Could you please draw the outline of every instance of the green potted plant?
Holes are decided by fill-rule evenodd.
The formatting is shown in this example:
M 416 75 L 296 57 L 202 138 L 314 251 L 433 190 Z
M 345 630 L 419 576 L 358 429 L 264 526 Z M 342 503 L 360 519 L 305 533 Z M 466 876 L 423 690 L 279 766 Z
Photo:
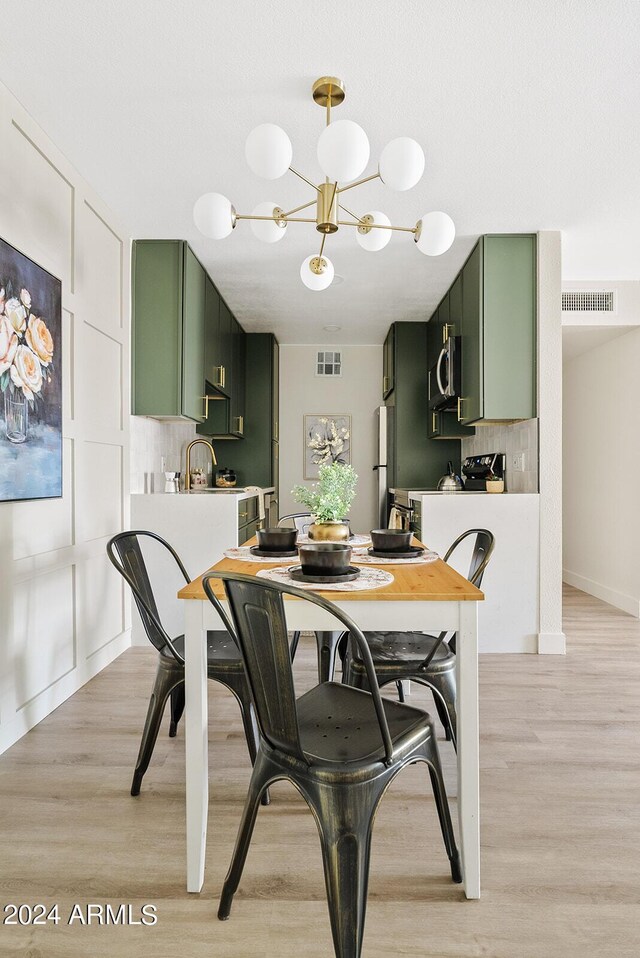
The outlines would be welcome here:
M 306 506 L 314 517 L 314 521 L 309 530 L 309 538 L 317 540 L 328 540 L 339 541 L 349 539 L 349 527 L 343 520 L 348 514 L 355 495 L 357 476 L 352 466 L 338 463 L 333 463 L 319 466 L 318 481 L 310 486 L 297 485 L 291 490 L 295 500 Z

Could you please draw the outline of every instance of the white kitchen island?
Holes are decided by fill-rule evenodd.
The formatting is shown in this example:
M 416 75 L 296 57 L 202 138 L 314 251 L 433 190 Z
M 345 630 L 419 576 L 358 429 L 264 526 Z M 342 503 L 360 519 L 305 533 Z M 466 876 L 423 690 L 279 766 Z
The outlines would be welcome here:
M 239 518 L 244 501 L 257 498 L 254 491 L 237 490 L 221 492 L 194 491 L 177 493 L 133 494 L 131 498 L 131 528 L 154 532 L 166 540 L 177 552 L 190 575 L 194 576 L 218 562 L 227 548 L 238 545 Z M 183 585 L 183 580 L 172 558 L 158 544 L 143 543 L 147 565 L 163 624 L 171 635 L 182 634 L 185 628 L 181 603 L 175 603 L 176 590 Z M 148 641 L 139 616 L 133 616 L 132 644 L 145 645 Z M 273 488 L 263 489 L 267 495 L 273 492 Z
M 466 492 L 447 494 L 409 491 L 409 497 L 420 509 L 420 539 L 443 556 L 450 545 L 462 532 L 472 528 L 487 528 L 495 537 L 495 550 L 482 582 L 485 601 L 479 605 L 478 635 L 480 652 L 496 652 L 533 653 L 538 652 L 539 613 L 539 494 L 495 494 Z M 463 543 L 452 559 L 452 564 L 461 574 L 467 575 L 472 543 Z

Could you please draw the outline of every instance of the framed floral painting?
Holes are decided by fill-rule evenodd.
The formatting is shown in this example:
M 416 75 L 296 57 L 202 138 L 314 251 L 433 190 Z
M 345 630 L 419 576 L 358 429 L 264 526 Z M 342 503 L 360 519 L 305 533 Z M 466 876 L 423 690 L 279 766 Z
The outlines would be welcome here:
M 347 415 L 317 415 L 309 414 L 304 416 L 304 479 L 317 479 L 319 466 L 332 463 L 351 464 L 351 417 Z
M 62 497 L 62 384 L 61 361 L 61 282 L 10 244 L 0 239 L 0 501 Z

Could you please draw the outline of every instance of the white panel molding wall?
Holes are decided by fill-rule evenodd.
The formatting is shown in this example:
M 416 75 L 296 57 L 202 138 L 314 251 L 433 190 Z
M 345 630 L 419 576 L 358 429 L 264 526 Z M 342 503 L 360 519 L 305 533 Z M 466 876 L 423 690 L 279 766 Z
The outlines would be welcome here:
M 0 545 L 3 563 L 0 587 L 0 752 L 6 749 L 117 656 L 130 642 L 130 610 L 122 585 L 106 559 L 105 541 L 129 522 L 129 237 L 94 193 L 8 91 L 0 83 L 0 236 L 62 280 L 63 444 L 63 498 L 28 502 L 0 503 Z

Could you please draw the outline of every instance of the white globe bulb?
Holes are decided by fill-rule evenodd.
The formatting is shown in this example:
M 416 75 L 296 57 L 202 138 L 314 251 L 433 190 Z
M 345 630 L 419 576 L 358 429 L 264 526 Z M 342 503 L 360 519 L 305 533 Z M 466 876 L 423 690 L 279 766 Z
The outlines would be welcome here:
M 353 121 L 347 120 L 339 120 L 325 127 L 318 140 L 317 151 L 318 161 L 323 172 L 332 181 L 347 182 L 358 178 L 365 168 L 368 162 L 370 153 L 369 141 L 363 129 Z
M 359 245 L 364 249 L 368 251 L 378 251 L 383 249 L 389 242 L 391 238 L 391 230 L 371 228 L 368 233 L 361 233 L 359 226 L 356 230 L 356 238 Z M 365 215 L 372 218 L 374 223 L 389 226 L 391 225 L 389 218 L 383 213 L 379 211 L 372 211 Z
M 326 289 L 332 283 L 334 276 L 334 268 L 332 262 L 324 255 L 321 257 L 325 264 L 322 273 L 316 273 L 311 267 L 311 262 L 318 258 L 318 254 L 314 253 L 303 261 L 300 271 L 301 278 L 305 286 L 311 290 L 318 291 Z
M 417 184 L 423 174 L 425 165 L 425 157 L 421 146 L 413 139 L 406 137 L 399 137 L 389 142 L 382 151 L 379 163 L 379 174 L 383 182 L 392 189 L 398 191 L 404 191 L 410 189 Z
M 230 234 L 234 226 L 234 213 L 231 201 L 221 194 L 212 192 L 203 195 L 195 203 L 193 213 L 195 224 L 200 231 L 206 236 L 213 239 L 222 239 Z
M 420 235 L 416 242 L 419 250 L 426 255 L 435 256 L 441 255 L 451 247 L 455 237 L 455 226 L 451 218 L 444 212 L 436 211 L 423 215 L 420 221 L 421 227 Z
M 279 178 L 288 170 L 292 160 L 292 146 L 289 137 L 281 127 L 271 123 L 266 123 L 258 126 L 249 133 L 245 146 L 245 156 L 250 169 L 258 176 L 270 180 Z
M 287 226 L 280 227 L 274 219 L 270 221 L 262 220 L 251 221 L 251 228 L 255 236 L 262 241 L 268 243 L 273 243 L 277 242 L 283 238 L 286 232 Z M 270 201 L 259 203 L 255 208 L 252 215 L 257 216 L 268 216 L 272 217 L 278 205 Z

